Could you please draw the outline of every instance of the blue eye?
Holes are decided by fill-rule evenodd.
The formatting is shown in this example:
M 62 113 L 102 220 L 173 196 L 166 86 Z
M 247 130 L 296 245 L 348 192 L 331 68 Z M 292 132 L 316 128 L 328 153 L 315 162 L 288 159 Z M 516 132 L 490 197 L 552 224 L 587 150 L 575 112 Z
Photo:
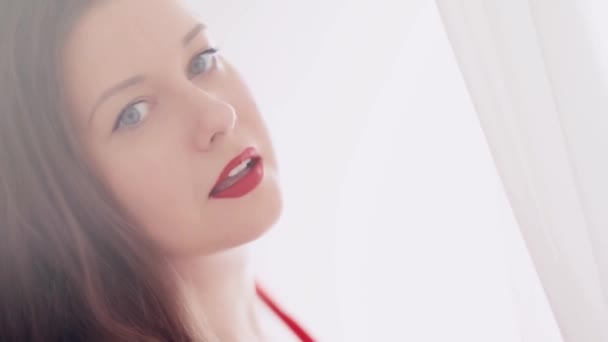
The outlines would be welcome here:
M 211 48 L 200 53 L 194 56 L 188 67 L 188 74 L 190 78 L 197 76 L 206 72 L 216 66 L 217 62 L 217 55 L 218 50 L 214 48 Z
M 117 130 L 127 128 L 131 128 L 136 126 L 140 124 L 144 119 L 148 115 L 150 107 L 148 103 L 144 101 L 139 101 L 129 106 L 122 111 L 119 116 L 117 120 L 113 130 Z

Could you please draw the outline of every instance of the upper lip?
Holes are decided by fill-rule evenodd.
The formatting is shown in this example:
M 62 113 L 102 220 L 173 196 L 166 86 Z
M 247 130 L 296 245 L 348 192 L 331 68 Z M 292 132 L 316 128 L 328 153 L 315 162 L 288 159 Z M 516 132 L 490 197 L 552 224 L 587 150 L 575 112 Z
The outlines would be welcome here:
M 212 189 L 211 194 L 218 186 L 220 184 L 229 177 L 230 171 L 247 159 L 255 159 L 260 157 L 257 151 L 254 147 L 247 147 L 238 155 L 228 162 L 220 174 L 217 180 Z

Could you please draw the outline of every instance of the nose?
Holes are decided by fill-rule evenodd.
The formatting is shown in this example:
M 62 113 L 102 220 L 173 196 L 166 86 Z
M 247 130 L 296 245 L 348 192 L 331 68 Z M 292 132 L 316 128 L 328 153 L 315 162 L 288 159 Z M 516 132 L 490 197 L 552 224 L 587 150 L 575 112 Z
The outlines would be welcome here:
M 194 119 L 193 129 L 194 143 L 197 149 L 204 151 L 209 151 L 221 139 L 231 134 L 236 125 L 237 119 L 237 114 L 235 108 L 229 103 L 216 94 L 197 88 L 189 95 L 191 98 L 189 109 L 192 112 Z

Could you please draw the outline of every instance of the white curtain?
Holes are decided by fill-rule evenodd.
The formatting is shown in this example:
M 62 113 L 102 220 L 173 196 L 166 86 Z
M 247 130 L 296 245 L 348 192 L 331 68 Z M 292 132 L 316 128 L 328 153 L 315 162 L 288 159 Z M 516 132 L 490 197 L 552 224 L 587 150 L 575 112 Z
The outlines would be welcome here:
M 514 213 L 565 342 L 608 342 L 608 133 L 607 52 L 608 39 L 602 33 L 602 21 L 608 14 L 605 1 L 545 0 L 437 0 L 443 23 L 465 79 Z M 523 340 L 532 342 L 545 341 L 542 337 L 523 332 Z M 522 306 L 520 313 L 523 318 L 526 314 Z

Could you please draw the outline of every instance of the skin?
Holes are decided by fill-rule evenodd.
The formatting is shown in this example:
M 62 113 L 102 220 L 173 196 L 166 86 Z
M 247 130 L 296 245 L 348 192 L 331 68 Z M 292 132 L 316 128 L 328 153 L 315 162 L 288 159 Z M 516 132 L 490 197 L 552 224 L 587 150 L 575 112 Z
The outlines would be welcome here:
M 193 313 L 201 317 L 222 341 L 258 341 L 264 334 L 260 325 L 261 310 L 254 291 L 254 276 L 247 262 L 245 245 L 259 237 L 270 228 L 280 215 L 281 201 L 276 160 L 269 135 L 252 95 L 234 67 L 221 54 L 201 53 L 215 47 L 209 29 L 174 0 L 114 0 L 98 2 L 82 16 L 68 38 L 64 53 L 63 73 L 70 115 L 99 177 L 115 194 L 119 201 L 136 219 L 140 227 L 162 249 L 173 266 L 185 298 Z M 253 191 L 242 197 L 231 199 L 213 199 L 209 194 L 225 165 L 248 146 L 254 146 L 261 155 L 264 165 L 264 179 Z M 126 86 L 109 95 L 109 90 L 121 83 Z

